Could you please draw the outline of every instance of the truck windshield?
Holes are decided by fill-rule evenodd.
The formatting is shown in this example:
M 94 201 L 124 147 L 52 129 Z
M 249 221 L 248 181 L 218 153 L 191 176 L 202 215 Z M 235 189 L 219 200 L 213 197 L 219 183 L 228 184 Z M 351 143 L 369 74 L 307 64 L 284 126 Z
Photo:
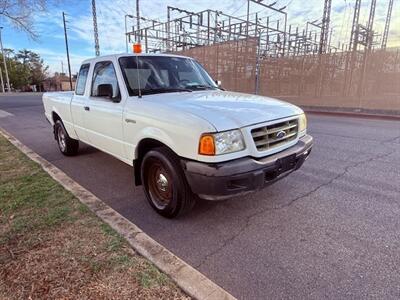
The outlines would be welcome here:
M 140 56 L 138 57 L 131 56 L 127 57 L 121 57 L 119 61 L 125 82 L 130 96 L 137 96 L 140 90 L 142 95 L 173 92 L 190 92 L 196 90 L 216 89 L 218 88 L 212 79 L 208 74 L 195 60 L 181 57 L 155 56 Z

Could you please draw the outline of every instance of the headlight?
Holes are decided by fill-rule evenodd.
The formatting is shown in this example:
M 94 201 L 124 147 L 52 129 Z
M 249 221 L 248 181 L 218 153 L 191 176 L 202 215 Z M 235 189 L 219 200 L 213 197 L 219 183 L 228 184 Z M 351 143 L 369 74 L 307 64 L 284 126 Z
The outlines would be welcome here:
M 230 153 L 240 151 L 244 149 L 245 145 L 242 134 L 240 130 L 233 130 L 229 131 L 211 134 L 205 134 L 200 138 L 199 149 L 199 154 L 206 155 L 217 155 Z
M 306 130 L 307 128 L 307 119 L 305 114 L 304 113 L 299 116 L 299 133 L 300 133 Z

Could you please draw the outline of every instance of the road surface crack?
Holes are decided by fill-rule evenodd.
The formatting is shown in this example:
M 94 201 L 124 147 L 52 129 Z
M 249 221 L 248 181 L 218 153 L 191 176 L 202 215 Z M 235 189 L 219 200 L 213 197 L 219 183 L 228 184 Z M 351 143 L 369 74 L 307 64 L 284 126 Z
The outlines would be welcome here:
M 200 263 L 194 267 L 198 269 L 212 257 L 218 253 L 231 243 L 245 231 L 250 227 L 252 219 L 268 211 L 279 210 L 290 206 L 297 201 L 308 197 L 320 190 L 322 188 L 327 186 L 331 184 L 335 181 L 344 176 L 353 168 L 355 168 L 369 162 L 387 157 L 396 152 L 396 148 L 394 150 L 384 154 L 380 154 L 347 166 L 345 167 L 343 171 L 332 178 L 328 181 L 319 185 L 310 191 L 304 194 L 294 198 L 288 202 L 282 205 L 274 207 L 268 207 L 262 210 L 246 216 L 244 224 L 236 233 L 227 239 L 223 241 L 222 245 L 218 247 L 214 250 L 209 253 L 202 259 Z M 391 142 L 392 141 L 387 141 L 383 144 Z
M 388 140 L 384 141 L 384 143 L 393 143 L 397 141 L 398 139 L 400 142 L 400 136 L 397 136 Z

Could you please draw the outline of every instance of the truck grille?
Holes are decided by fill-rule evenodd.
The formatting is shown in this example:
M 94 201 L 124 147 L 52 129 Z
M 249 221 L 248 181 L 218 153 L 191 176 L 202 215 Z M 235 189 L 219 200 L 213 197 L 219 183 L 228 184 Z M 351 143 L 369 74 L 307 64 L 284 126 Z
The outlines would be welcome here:
M 261 127 L 252 129 L 251 133 L 257 149 L 259 151 L 263 151 L 272 149 L 294 140 L 296 139 L 298 131 L 298 119 L 287 121 Z

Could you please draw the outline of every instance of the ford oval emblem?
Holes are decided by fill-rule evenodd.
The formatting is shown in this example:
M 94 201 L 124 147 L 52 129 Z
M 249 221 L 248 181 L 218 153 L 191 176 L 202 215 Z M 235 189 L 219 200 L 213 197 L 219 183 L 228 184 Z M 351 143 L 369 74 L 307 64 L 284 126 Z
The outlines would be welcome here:
M 281 139 L 285 137 L 286 136 L 286 132 L 282 130 L 276 133 L 276 138 Z

